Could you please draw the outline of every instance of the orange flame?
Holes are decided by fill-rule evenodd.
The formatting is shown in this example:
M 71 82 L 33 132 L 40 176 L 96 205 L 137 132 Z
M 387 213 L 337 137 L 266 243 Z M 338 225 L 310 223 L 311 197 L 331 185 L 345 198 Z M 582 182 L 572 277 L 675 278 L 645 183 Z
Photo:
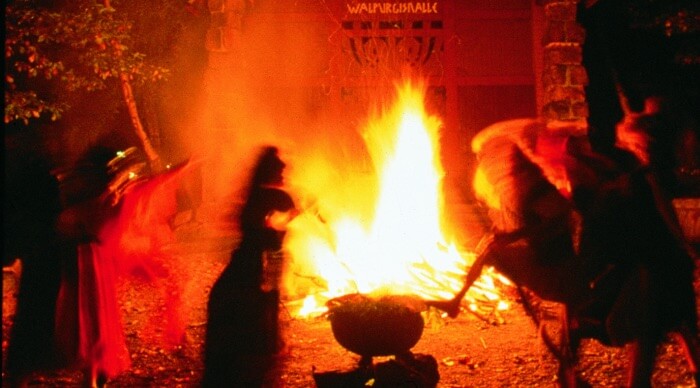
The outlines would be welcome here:
M 396 102 L 393 107 L 371 117 L 362 133 L 368 155 L 355 155 L 354 168 L 346 168 L 347 174 L 328 171 L 331 167 L 322 161 L 304 163 L 304 171 L 289 179 L 299 187 L 314 188 L 306 198 L 320 198 L 306 204 L 307 210 L 290 223 L 285 246 L 291 258 L 291 266 L 286 286 L 292 296 L 306 297 L 297 315 L 305 315 L 323 311 L 323 302 L 331 298 L 351 293 L 378 294 L 411 294 L 427 299 L 450 299 L 462 285 L 468 263 L 474 262 L 473 254 L 458 251 L 454 244 L 445 240 L 440 216 L 444 204 L 441 186 L 444 170 L 440 162 L 439 131 L 442 124 L 439 118 L 425 113 L 423 88 L 407 82 L 397 88 Z M 367 168 L 367 158 L 372 166 Z

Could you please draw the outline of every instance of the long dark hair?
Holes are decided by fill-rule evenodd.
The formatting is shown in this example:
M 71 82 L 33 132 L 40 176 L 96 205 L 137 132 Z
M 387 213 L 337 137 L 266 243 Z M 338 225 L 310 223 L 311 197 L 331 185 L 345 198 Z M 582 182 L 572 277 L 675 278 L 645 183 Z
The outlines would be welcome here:
M 279 151 L 277 147 L 271 146 L 265 146 L 261 152 L 257 160 L 251 179 L 251 188 L 257 187 L 263 185 L 282 183 L 278 181 L 281 176 L 282 171 L 286 165 L 279 157 Z

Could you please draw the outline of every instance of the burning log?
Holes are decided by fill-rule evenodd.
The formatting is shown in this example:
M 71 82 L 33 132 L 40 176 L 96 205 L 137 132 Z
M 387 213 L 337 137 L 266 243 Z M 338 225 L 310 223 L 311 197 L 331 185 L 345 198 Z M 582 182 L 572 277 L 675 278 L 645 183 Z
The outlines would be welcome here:
M 429 355 L 417 354 L 407 358 L 398 358 L 379 363 L 372 368 L 360 368 L 348 371 L 314 372 L 313 377 L 317 388 L 329 388 L 344 387 L 348 388 L 377 387 L 384 387 L 388 388 L 397 387 L 435 388 L 440 378 L 436 359 Z
M 293 178 L 303 188 L 304 210 L 290 225 L 284 245 L 291 258 L 287 286 L 290 295 L 300 296 L 304 299 L 293 314 L 306 317 L 324 312 L 323 303 L 329 298 L 356 293 L 372 293 L 414 295 L 423 301 L 449 299 L 462 284 L 462 280 L 475 256 L 450 237 L 449 222 L 442 219 L 448 203 L 444 191 L 445 170 L 442 164 L 440 133 L 443 127 L 440 118 L 425 111 L 425 85 L 407 80 L 397 86 L 396 101 L 384 109 L 374 110 L 364 127 L 359 129 L 365 143 L 360 153 L 350 153 L 344 161 L 341 174 L 327 171 L 328 163 L 312 163 L 321 170 L 311 169 Z M 486 274 L 465 297 L 464 304 L 477 306 L 469 309 L 481 318 L 493 323 L 503 322 L 497 311 L 507 309 L 507 303 L 501 300 L 498 283 L 507 284 L 495 274 Z M 329 184 L 319 184 L 319 177 L 327 177 Z

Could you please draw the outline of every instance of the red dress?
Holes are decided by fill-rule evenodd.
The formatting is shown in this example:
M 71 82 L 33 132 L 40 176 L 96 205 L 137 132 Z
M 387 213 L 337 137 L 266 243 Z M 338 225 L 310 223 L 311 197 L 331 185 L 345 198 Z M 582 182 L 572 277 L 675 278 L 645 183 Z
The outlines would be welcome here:
M 113 255 L 110 251 L 108 244 L 103 244 L 93 238 L 79 240 L 67 241 L 64 247 L 67 252 L 62 280 L 57 303 L 56 323 L 57 342 L 70 367 L 97 371 L 109 378 L 116 376 L 130 367 L 130 359 L 124 337 L 116 290 L 117 274 Z M 68 214 L 63 218 L 77 216 L 73 221 L 84 220 L 83 216 L 98 218 L 94 212 L 89 212 L 90 206 L 83 204 L 76 208 L 67 210 Z M 80 227 L 85 228 L 84 222 Z
M 130 368 L 130 357 L 126 346 L 116 288 L 120 276 L 139 274 L 139 278 L 153 283 L 167 290 L 175 290 L 165 304 L 169 316 L 158 324 L 165 325 L 170 338 L 184 338 L 185 321 L 178 303 L 185 275 L 169 272 L 164 264 L 172 260 L 160 248 L 174 237 L 166 221 L 175 211 L 175 192 L 179 179 L 186 170 L 184 164 L 178 167 L 144 180 L 131 183 L 117 196 L 102 196 L 81 202 L 63 211 L 59 217 L 58 228 L 64 238 L 64 268 L 57 306 L 56 318 L 58 346 L 68 361 L 68 366 L 92 371 L 110 378 Z

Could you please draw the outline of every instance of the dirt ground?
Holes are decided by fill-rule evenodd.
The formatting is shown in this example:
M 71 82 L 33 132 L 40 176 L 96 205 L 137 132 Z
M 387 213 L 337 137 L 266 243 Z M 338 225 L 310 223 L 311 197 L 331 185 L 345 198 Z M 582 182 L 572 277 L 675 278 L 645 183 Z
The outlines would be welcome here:
M 481 317 L 465 312 L 455 319 L 444 317 L 434 311 L 424 314 L 426 324 L 421 338 L 411 350 L 414 354 L 431 356 L 437 361 L 440 387 L 557 387 L 557 362 L 541 342 L 536 325 L 526 313 L 516 293 L 506 292 L 511 308 L 496 315 Z M 218 243 L 204 246 L 202 242 L 179 244 L 176 248 L 181 267 L 191 280 L 186 286 L 183 299 L 189 316 L 186 345 L 175 349 L 167 349 L 144 339 L 142 330 L 145 323 L 162 309 L 157 291 L 144 284 L 125 282 L 119 285 L 120 300 L 123 316 L 123 323 L 132 359 L 132 369 L 110 382 L 112 387 L 198 387 L 203 367 L 201 356 L 206 318 L 206 302 L 209 290 L 228 258 L 227 250 L 233 243 L 229 236 L 204 231 L 191 227 L 181 231 L 180 237 L 189 242 L 188 235 L 197 235 Z M 287 347 L 275 376 L 281 387 L 315 387 L 314 373 L 352 370 L 358 367 L 359 356 L 347 351 L 334 340 L 329 321 L 324 316 L 307 319 L 294 318 L 285 309 L 282 315 Z M 594 387 L 618 387 L 623 385 L 627 360 L 624 349 L 605 347 L 594 341 L 585 341 L 580 351 L 581 361 L 577 371 L 580 378 Z M 655 387 L 695 387 L 678 345 L 670 341 L 660 346 L 653 382 Z M 4 359 L 14 312 L 17 278 L 15 273 L 3 271 L 3 355 Z M 79 385 L 80 374 L 71 370 L 35 374 L 30 385 L 46 387 L 71 387 Z M 555 311 L 559 306 L 546 303 L 544 308 Z M 375 358 L 375 364 L 383 362 L 382 358 Z M 387 335 L 391 335 L 391 328 L 387 328 Z

